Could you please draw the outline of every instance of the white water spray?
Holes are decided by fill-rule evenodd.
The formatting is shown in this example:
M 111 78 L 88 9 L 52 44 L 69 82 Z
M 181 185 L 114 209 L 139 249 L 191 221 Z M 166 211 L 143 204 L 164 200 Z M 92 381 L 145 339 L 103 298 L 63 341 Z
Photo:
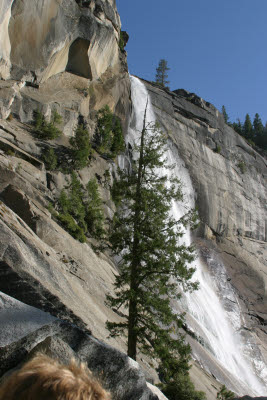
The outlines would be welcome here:
M 231 319 L 224 309 L 216 292 L 216 284 L 212 279 L 207 269 L 198 259 L 195 263 L 196 271 L 194 277 L 200 284 L 200 289 L 192 294 L 186 293 L 184 299 L 188 314 L 190 314 L 191 328 L 202 337 L 218 362 L 232 375 L 240 388 L 240 395 L 250 394 L 251 395 L 265 395 L 267 388 L 267 381 L 265 386 L 257 377 L 250 361 L 241 353 L 244 347 L 241 336 L 237 334 L 237 330 L 241 325 L 241 321 L 239 315 L 239 310 L 233 314 Z M 147 104 L 146 117 L 146 123 L 155 123 L 155 117 L 152 105 L 145 85 L 137 78 L 131 76 L 132 102 L 133 106 L 131 119 L 126 140 L 133 147 L 134 143 L 139 139 L 142 129 L 145 110 Z M 194 192 L 189 174 L 178 154 L 177 149 L 170 144 L 166 156 L 170 164 L 176 164 L 174 172 L 182 183 L 186 201 L 186 205 L 178 203 L 173 203 L 172 212 L 173 216 L 177 219 L 181 218 L 188 208 L 194 207 Z M 186 231 L 183 238 L 184 242 L 188 245 L 191 243 L 190 232 Z M 166 169 L 161 172 L 167 175 L 170 171 Z M 124 162 L 121 157 L 120 164 L 124 168 Z

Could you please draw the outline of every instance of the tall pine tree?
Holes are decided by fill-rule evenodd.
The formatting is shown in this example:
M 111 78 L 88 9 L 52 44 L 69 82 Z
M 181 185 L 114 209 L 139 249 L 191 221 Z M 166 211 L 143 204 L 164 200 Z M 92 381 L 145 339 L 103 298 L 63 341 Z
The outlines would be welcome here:
M 155 79 L 156 83 L 157 83 L 163 87 L 169 88 L 168 86 L 170 82 L 166 79 L 168 79 L 168 72 L 167 72 L 169 69 L 167 65 L 167 61 L 165 59 L 161 59 L 159 62 L 159 64 L 156 70 L 156 74 Z
M 114 217 L 110 239 L 114 253 L 120 257 L 119 267 L 120 273 L 116 278 L 114 296 L 108 296 L 107 302 L 110 307 L 117 310 L 122 306 L 126 307 L 128 312 L 124 322 L 118 323 L 108 322 L 107 326 L 112 337 L 127 332 L 128 339 L 128 355 L 136 360 L 137 348 L 153 357 L 164 359 L 164 366 L 173 360 L 182 368 L 189 369 L 188 362 L 190 354 L 190 347 L 184 343 L 183 336 L 172 333 L 177 332 L 183 321 L 183 316 L 179 316 L 173 312 L 170 303 L 171 299 L 180 297 L 178 286 L 179 284 L 186 290 L 195 290 L 198 284 L 191 281 L 194 270 L 189 264 L 194 260 L 194 250 L 192 246 L 187 246 L 179 240 L 183 235 L 185 226 L 192 225 L 196 222 L 196 215 L 191 211 L 178 222 L 170 216 L 171 204 L 173 200 L 182 201 L 182 189 L 178 180 L 159 173 L 160 168 L 167 168 L 167 161 L 164 156 L 167 137 L 157 127 L 146 125 L 145 116 L 139 144 L 134 148 L 138 155 L 130 171 L 119 170 L 120 179 L 115 183 L 113 190 L 113 196 L 120 204 Z

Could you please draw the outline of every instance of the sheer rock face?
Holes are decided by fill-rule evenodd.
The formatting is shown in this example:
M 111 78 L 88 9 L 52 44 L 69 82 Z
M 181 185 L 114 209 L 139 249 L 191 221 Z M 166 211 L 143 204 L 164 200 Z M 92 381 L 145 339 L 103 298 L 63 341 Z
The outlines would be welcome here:
M 192 93 L 181 90 L 171 92 L 159 88 L 153 84 L 145 82 L 153 103 L 157 119 L 164 129 L 168 132 L 176 146 L 180 155 L 189 171 L 196 194 L 196 203 L 200 214 L 201 224 L 198 235 L 207 239 L 204 247 L 216 248 L 219 256 L 223 261 L 227 269 L 232 285 L 237 291 L 240 301 L 244 303 L 247 326 L 256 331 L 261 340 L 265 336 L 262 343 L 266 348 L 266 338 L 267 312 L 267 235 L 266 206 L 267 190 L 266 179 L 267 175 L 266 160 L 250 146 L 232 128 L 225 124 L 223 117 L 215 107 Z
M 6 119 L 11 113 L 23 122 L 30 122 L 33 118 L 33 111 L 39 109 L 49 121 L 54 110 L 60 113 L 63 119 L 62 129 L 65 135 L 72 136 L 80 118 L 83 118 L 90 126 L 93 112 L 107 104 L 121 118 L 125 127 L 129 106 L 129 97 L 130 87 L 127 68 L 126 53 L 119 49 L 120 21 L 115 2 L 111 0 L 83 1 L 67 0 L 9 0 L 2 0 L 0 7 L 0 79 L 0 114 L 0 118 Z
M 8 75 L 8 67 L 12 64 L 11 76 L 16 79 L 22 79 L 26 77 L 29 80 L 37 82 L 45 81 L 51 76 L 63 71 L 68 67 L 77 73 L 90 79 L 97 79 L 110 67 L 114 68 L 119 62 L 119 51 L 117 43 L 120 30 L 120 20 L 115 6 L 112 1 L 106 0 L 99 1 L 88 4 L 78 4 L 73 0 L 33 0 L 29 1 L 15 0 L 3 0 L 1 7 L 0 27 L 1 29 L 0 56 L 2 60 L 2 66 L 0 72 L 5 79 Z M 80 53 L 78 58 L 77 53 Z
M 8 26 L 11 15 L 11 10 L 12 0 L 3 0 L 0 5 L 0 28 L 1 32 L 0 41 L 0 78 L 5 78 L 9 77 L 11 64 L 10 61 L 10 55 L 11 47 L 9 35 L 8 30 Z

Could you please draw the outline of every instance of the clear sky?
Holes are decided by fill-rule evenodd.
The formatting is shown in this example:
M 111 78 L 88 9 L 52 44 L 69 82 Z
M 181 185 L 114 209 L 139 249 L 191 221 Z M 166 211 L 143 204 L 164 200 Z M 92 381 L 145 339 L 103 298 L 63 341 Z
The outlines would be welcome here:
M 198 95 L 213 104 L 219 109 L 224 105 L 232 122 L 239 118 L 243 121 L 247 112 L 253 120 L 255 113 L 258 112 L 264 124 L 267 120 L 267 0 L 116 0 L 117 6 L 122 21 L 122 30 L 126 30 L 130 36 L 126 49 L 128 54 L 128 63 L 130 73 L 148 80 L 154 80 L 156 68 L 160 59 L 166 59 L 169 67 L 169 80 L 171 89 L 183 88 Z

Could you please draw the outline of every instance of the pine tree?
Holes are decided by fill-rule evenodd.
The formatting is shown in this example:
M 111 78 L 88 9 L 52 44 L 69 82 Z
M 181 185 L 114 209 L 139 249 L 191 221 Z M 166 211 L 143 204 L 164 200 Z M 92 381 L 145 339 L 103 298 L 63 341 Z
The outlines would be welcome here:
M 98 186 L 97 182 L 95 178 L 92 179 L 87 183 L 88 200 L 85 207 L 86 212 L 85 213 L 85 221 L 87 225 L 88 230 L 92 237 L 99 239 L 103 238 L 105 232 L 104 227 L 104 213 L 102 207 L 103 203 L 99 193 Z
M 53 112 L 52 117 L 50 122 L 47 122 L 44 115 L 38 109 L 34 111 L 33 116 L 33 124 L 35 128 L 35 132 L 41 139 L 48 140 L 52 140 L 58 138 L 62 133 L 58 127 L 56 125 L 60 124 L 62 119 L 60 115 L 55 111 Z
M 72 152 L 73 152 L 74 165 L 76 169 L 81 169 L 87 166 L 89 161 L 89 157 L 91 156 L 92 152 L 92 147 L 90 141 L 89 133 L 87 129 L 85 129 L 83 125 L 78 125 L 78 126 L 75 132 L 75 136 L 70 139 L 70 143 L 73 148 Z
M 115 288 L 115 296 L 107 296 L 107 304 L 114 309 L 119 309 L 122 305 L 128 309 L 128 314 L 123 323 L 108 322 L 107 326 L 112 337 L 127 332 L 128 338 L 128 355 L 136 360 L 137 348 L 153 357 L 165 359 L 165 364 L 178 358 L 181 368 L 188 369 L 188 362 L 190 355 L 190 347 L 185 344 L 182 336 L 173 336 L 173 332 L 181 326 L 184 317 L 175 314 L 170 305 L 170 299 L 180 297 L 178 287 L 179 283 L 185 290 L 193 290 L 197 288 L 197 284 L 190 281 L 195 269 L 187 265 L 194 260 L 194 250 L 192 246 L 187 246 L 179 240 L 183 235 L 183 228 L 187 225 L 193 225 L 196 221 L 195 214 L 191 211 L 179 221 L 175 221 L 170 215 L 171 203 L 174 200 L 178 201 L 182 199 L 182 193 L 181 186 L 175 177 L 170 178 L 167 185 L 167 176 L 158 174 L 162 167 L 170 169 L 164 156 L 167 137 L 155 126 L 146 125 L 144 116 L 143 128 L 141 133 L 140 144 L 134 147 L 138 157 L 129 171 L 119 171 L 120 178 L 115 184 L 113 191 L 113 198 L 121 203 L 115 214 L 111 231 L 110 240 L 114 253 L 122 259 L 119 263 L 120 274 L 116 277 Z
M 266 125 L 265 125 L 262 139 L 259 145 L 265 150 L 267 150 L 267 122 Z
M 233 122 L 232 124 L 232 128 L 238 133 L 241 135 L 242 135 L 242 124 L 239 118 L 238 120 L 237 118 L 237 122 Z
M 165 384 L 159 386 L 164 395 L 170 400 L 206 400 L 206 396 L 204 392 L 195 390 L 194 384 L 190 379 L 189 374 L 184 374 L 180 372 L 175 371 L 171 381 Z M 233 400 L 231 399 L 222 399 L 225 400 Z
M 254 132 L 253 137 L 254 135 L 254 143 L 260 146 L 263 140 L 264 132 L 264 127 L 260 117 L 258 113 L 256 113 L 253 122 L 253 128 Z
M 120 119 L 111 112 L 110 108 L 107 105 L 98 111 L 96 129 L 94 137 L 94 142 L 96 150 L 101 154 L 104 154 L 114 159 L 120 152 L 124 151 L 125 146 L 124 143 L 124 139 Z
M 165 59 L 161 59 L 159 62 L 159 64 L 156 70 L 156 74 L 155 79 L 156 83 L 157 83 L 162 86 L 168 88 L 169 83 L 171 83 L 167 80 L 168 78 L 168 74 L 167 72 L 169 69 L 167 65 L 167 61 Z
M 218 400 L 233 400 L 235 398 L 235 394 L 232 391 L 228 390 L 227 389 L 225 385 L 224 384 L 221 388 L 221 389 L 217 394 L 217 396 L 216 396 Z
M 249 140 L 253 140 L 253 128 L 249 114 L 246 114 L 245 121 L 243 125 L 243 129 L 242 134 L 245 138 Z
M 224 105 L 222 107 L 222 112 L 226 125 L 229 121 L 229 117 L 226 111 L 226 109 Z

